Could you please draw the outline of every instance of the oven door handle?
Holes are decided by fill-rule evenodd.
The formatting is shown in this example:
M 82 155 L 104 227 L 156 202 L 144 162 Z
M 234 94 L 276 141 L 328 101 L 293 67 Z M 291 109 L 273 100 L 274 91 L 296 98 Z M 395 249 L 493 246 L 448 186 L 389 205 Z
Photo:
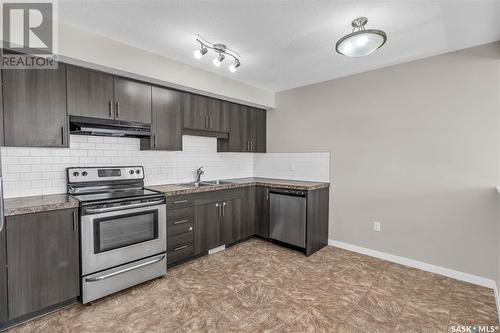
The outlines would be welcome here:
M 86 212 L 91 214 L 109 212 L 123 210 L 134 208 L 152 206 L 165 203 L 164 200 L 159 200 L 157 201 L 153 201 L 146 203 L 131 204 L 129 205 L 116 207 L 104 208 L 91 209 L 87 209 Z
M 162 256 L 153 260 L 146 262 L 142 263 L 138 265 L 127 268 L 111 273 L 99 276 L 88 278 L 85 279 L 86 282 L 95 282 L 104 280 L 118 275 L 126 273 L 130 271 L 150 265 L 154 264 L 161 261 L 165 258 L 165 255 L 162 255 Z

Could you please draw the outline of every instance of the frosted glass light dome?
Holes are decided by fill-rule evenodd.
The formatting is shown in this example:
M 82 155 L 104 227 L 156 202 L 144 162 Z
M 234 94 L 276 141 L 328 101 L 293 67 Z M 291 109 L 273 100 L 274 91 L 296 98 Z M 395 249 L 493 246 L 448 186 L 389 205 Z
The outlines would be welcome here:
M 361 17 L 352 22 L 353 27 L 358 30 L 347 35 L 338 40 L 336 44 L 336 51 L 343 55 L 351 57 L 359 57 L 367 55 L 373 52 L 382 46 L 386 42 L 387 38 L 385 32 L 378 30 L 365 30 L 364 26 L 367 22 L 367 18 Z

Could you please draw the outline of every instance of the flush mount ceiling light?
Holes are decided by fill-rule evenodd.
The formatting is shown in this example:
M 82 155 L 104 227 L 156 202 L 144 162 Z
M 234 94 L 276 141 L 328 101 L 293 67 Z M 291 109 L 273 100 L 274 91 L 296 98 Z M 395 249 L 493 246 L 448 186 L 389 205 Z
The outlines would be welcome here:
M 196 40 L 199 44 L 201 48 L 194 50 L 193 54 L 196 59 L 200 59 L 207 53 L 209 49 L 217 54 L 216 58 L 214 58 L 213 63 L 216 67 L 220 67 L 220 66 L 226 57 L 232 58 L 234 62 L 229 66 L 229 70 L 233 73 L 237 71 L 238 67 L 241 65 L 238 54 L 236 52 L 229 49 L 223 44 L 214 44 L 205 40 L 199 36 L 197 36 Z
M 360 17 L 352 21 L 353 29 L 351 33 L 338 40 L 335 48 L 337 52 L 343 55 L 351 57 L 361 57 L 369 54 L 380 48 L 386 42 L 387 38 L 386 33 L 381 30 L 370 29 L 366 30 L 365 26 L 368 21 L 367 17 Z

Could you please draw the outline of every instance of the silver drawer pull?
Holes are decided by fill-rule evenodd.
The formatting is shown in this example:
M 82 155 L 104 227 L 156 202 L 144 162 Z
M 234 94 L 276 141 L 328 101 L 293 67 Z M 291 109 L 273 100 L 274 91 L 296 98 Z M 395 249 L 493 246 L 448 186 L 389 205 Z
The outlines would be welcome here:
M 175 247 L 173 251 L 178 251 L 182 250 L 189 247 L 187 246 L 189 245 L 185 245 L 181 246 L 176 248 Z
M 190 221 L 187 219 L 183 219 L 185 220 L 179 220 L 174 222 L 173 224 L 176 225 L 186 223 Z
M 160 256 L 162 257 L 146 262 L 142 263 L 138 265 L 120 270 L 115 272 L 99 276 L 85 279 L 86 282 L 94 282 L 99 281 L 119 275 L 130 271 L 150 265 L 154 264 L 161 261 L 165 258 L 165 255 Z
M 172 203 L 176 204 L 187 203 L 188 202 L 187 198 L 186 200 L 181 200 L 175 201 Z
M 189 231 L 192 231 L 193 229 L 193 227 L 189 227 Z

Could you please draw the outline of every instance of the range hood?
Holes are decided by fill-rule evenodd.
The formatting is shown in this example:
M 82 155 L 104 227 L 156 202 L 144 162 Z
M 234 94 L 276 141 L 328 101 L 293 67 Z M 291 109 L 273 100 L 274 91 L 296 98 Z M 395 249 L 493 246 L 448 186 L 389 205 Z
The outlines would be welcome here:
M 70 133 L 80 135 L 108 136 L 121 137 L 151 137 L 151 125 L 148 123 L 143 123 L 126 121 L 109 119 L 103 119 L 78 116 L 69 116 L 70 128 Z

